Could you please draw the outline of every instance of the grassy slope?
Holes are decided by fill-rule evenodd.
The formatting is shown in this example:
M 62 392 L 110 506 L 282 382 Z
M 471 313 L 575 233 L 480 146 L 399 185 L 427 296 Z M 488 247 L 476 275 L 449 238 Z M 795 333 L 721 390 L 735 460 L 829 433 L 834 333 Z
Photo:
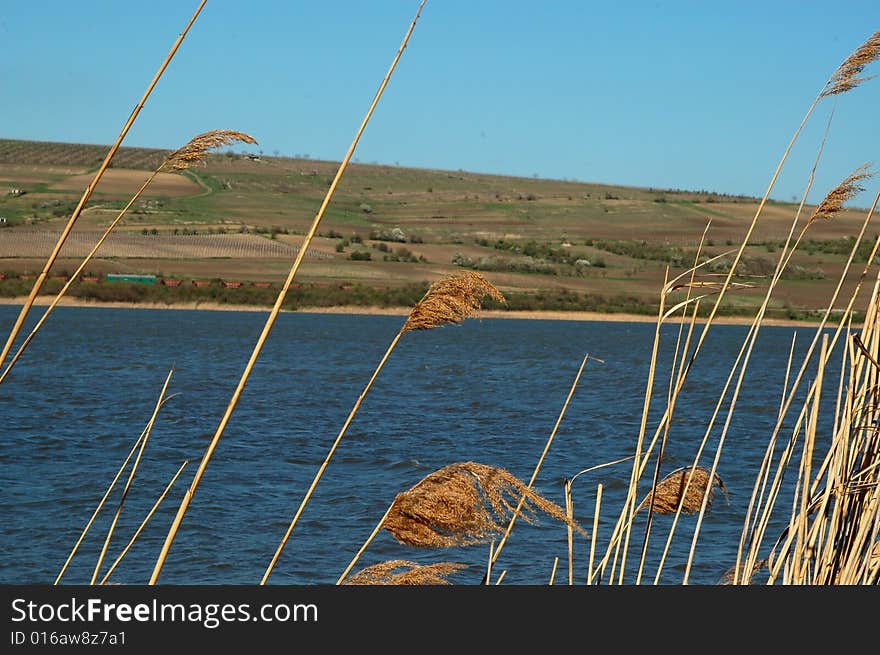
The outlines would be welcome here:
M 756 199 L 710 193 L 664 190 L 353 163 L 348 170 L 322 222 L 313 247 L 330 255 L 327 259 L 308 259 L 297 276 L 302 282 L 336 286 L 353 283 L 376 289 L 427 283 L 457 269 L 453 259 L 478 266 L 504 293 L 518 295 L 523 306 L 561 308 L 565 303 L 631 311 L 639 304 L 645 312 L 655 303 L 668 264 L 673 275 L 687 267 L 707 223 L 711 219 L 707 254 L 715 255 L 737 246 L 758 205 Z M 259 160 L 227 153 L 211 156 L 206 167 L 185 173 L 195 182 L 184 195 L 152 189 L 126 217 L 119 230 L 158 232 L 157 239 L 171 239 L 176 232 L 250 231 L 297 246 L 311 222 L 338 164 L 331 162 L 260 156 Z M 82 191 L 64 180 L 96 169 L 107 149 L 103 146 L 0 140 L 0 215 L 8 220 L 0 239 L 33 230 L 60 231 Z M 817 243 L 795 256 L 793 274 L 777 292 L 774 307 L 782 314 L 814 309 L 827 302 L 845 258 L 840 240 L 856 233 L 865 212 L 850 209 L 831 221 L 817 221 L 807 235 Z M 93 272 L 143 272 L 169 276 L 279 281 L 285 276 L 291 261 L 277 258 L 175 256 L 158 258 L 145 251 L 144 256 L 96 260 Z M 143 177 L 131 174 L 131 189 L 118 182 L 98 187 L 76 230 L 97 230 L 109 222 L 147 173 L 160 163 L 165 151 L 122 147 L 114 162 L 115 168 L 145 171 Z M 776 246 L 786 235 L 797 206 L 785 203 L 769 204 L 746 255 L 751 273 L 760 274 L 775 263 Z M 15 272 L 40 270 L 41 258 L 9 256 L 0 260 L 0 271 Z M 751 278 L 757 289 L 732 294 L 727 306 L 748 308 L 762 295 L 761 278 Z M 373 239 L 398 227 L 408 240 L 406 244 Z M 72 270 L 78 262 L 62 254 L 54 270 Z M 370 252 L 372 261 L 351 261 L 355 251 Z M 383 261 L 386 256 L 397 254 L 416 261 Z M 17 198 L 6 192 L 15 187 L 27 192 Z M 590 260 L 591 266 L 573 266 L 575 259 Z

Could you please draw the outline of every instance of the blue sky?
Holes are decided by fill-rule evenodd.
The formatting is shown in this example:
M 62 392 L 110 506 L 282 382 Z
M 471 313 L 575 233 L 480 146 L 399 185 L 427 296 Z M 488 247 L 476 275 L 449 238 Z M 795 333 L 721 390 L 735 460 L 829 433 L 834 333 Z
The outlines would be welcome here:
M 761 196 L 790 137 L 827 78 L 846 57 L 880 27 L 880 5 L 874 0 L 829 3 L 816 1 L 624 2 L 429 0 L 408 47 L 355 154 L 360 161 L 666 188 L 700 189 Z M 302 155 L 337 161 L 342 157 L 419 4 L 416 0 L 312 2 L 264 0 L 209 0 L 123 144 L 175 149 L 200 132 L 223 128 L 252 133 L 265 154 Z M 149 3 L 103 0 L 31 0 L 0 5 L 0 138 L 111 144 L 182 28 L 198 5 L 198 0 L 155 0 Z M 859 165 L 880 159 L 880 78 L 838 98 L 829 138 L 810 199 L 816 201 Z M 802 192 L 834 99 L 825 99 L 809 123 L 771 196 L 788 201 Z M 880 182 L 876 178 L 855 204 L 867 207 Z M 865 72 L 880 75 L 880 61 Z

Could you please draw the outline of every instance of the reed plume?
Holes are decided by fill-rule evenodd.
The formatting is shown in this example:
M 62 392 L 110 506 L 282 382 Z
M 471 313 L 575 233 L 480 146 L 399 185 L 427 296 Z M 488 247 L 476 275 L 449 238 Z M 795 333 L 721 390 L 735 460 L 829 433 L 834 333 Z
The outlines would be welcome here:
M 880 58 L 880 30 L 871 36 L 844 61 L 830 78 L 821 97 L 841 94 L 850 90 L 875 76 L 863 77 L 859 76 L 867 65 Z
M 729 500 L 729 493 L 721 478 L 715 473 L 714 478 L 714 484 L 710 486 L 709 482 L 712 477 L 709 470 L 704 467 L 697 466 L 679 469 L 665 476 L 657 485 L 653 492 L 649 492 L 635 511 L 638 511 L 652 503 L 653 513 L 666 514 L 675 513 L 681 503 L 681 512 L 685 514 L 692 514 L 700 511 L 704 494 L 708 492 L 708 506 L 712 503 L 714 495 L 714 486 L 720 488 Z
M 427 548 L 440 548 L 485 543 L 503 532 L 504 528 L 498 521 L 506 521 L 512 514 L 520 497 L 526 498 L 520 510 L 520 516 L 527 522 L 534 522 L 538 510 L 568 525 L 582 534 L 586 534 L 582 527 L 568 517 L 564 509 L 539 495 L 506 470 L 473 462 L 463 462 L 446 466 L 430 474 L 408 490 L 398 494 L 384 523 L 384 528 L 399 542 L 405 545 Z
M 350 585 L 408 585 L 415 586 L 438 585 L 449 585 L 448 576 L 468 566 L 460 563 L 441 562 L 427 565 L 419 565 L 413 562 L 405 560 L 391 560 L 367 567 L 348 578 L 343 584 Z
M 582 527 L 569 517 L 564 509 L 539 495 L 505 469 L 472 462 L 462 462 L 448 465 L 429 474 L 408 490 L 398 494 L 335 584 L 341 584 L 378 533 L 384 528 L 401 544 L 423 548 L 441 548 L 486 543 L 505 531 L 500 522 L 515 514 L 530 522 L 534 522 L 538 510 L 587 535 Z
M 267 339 L 281 311 L 282 306 L 305 255 L 339 183 L 354 153 L 356 147 L 405 49 L 426 1 L 421 0 L 415 15 L 366 113 L 325 194 L 278 295 L 224 412 L 202 458 L 193 480 L 182 500 L 159 554 L 149 581 L 150 586 L 156 584 L 180 526 L 207 467 L 244 390 L 251 373 Z M 263 584 L 275 563 L 274 558 L 263 578 Z
M 505 302 L 503 295 L 489 282 L 479 274 L 471 271 L 465 271 L 440 280 L 431 285 L 421 300 L 413 307 L 407 320 L 395 336 L 351 410 L 345 422 L 316 474 L 264 574 L 260 584 L 265 584 L 313 492 L 361 404 L 402 336 L 409 331 L 424 330 L 448 324 L 458 324 L 480 307 L 482 300 L 487 295 L 500 302 Z
M 412 309 L 401 332 L 430 329 L 448 323 L 459 324 L 481 306 L 483 299 L 487 296 L 502 304 L 506 301 L 500 292 L 481 275 L 472 271 L 466 271 L 459 274 L 450 276 L 434 283 L 425 295 Z
M 90 183 L 86 188 L 72 213 L 25 301 L 0 353 L 0 366 L 4 362 L 21 328 L 65 242 L 103 175 L 145 103 L 205 5 L 207 0 L 201 1 L 183 30 L 178 36 L 141 98 L 128 118 Z
M 141 186 L 110 224 L 105 229 L 102 235 L 59 291 L 21 344 L 0 375 L 0 385 L 6 379 L 12 369 L 52 312 L 127 212 L 161 172 L 166 169 L 182 170 L 204 161 L 211 149 L 238 141 L 255 144 L 255 139 L 247 134 L 230 130 L 214 130 L 197 136 L 181 148 L 170 153 Z
M 822 201 L 817 207 L 808 222 L 820 219 L 831 219 L 839 212 L 844 204 L 866 189 L 858 183 L 873 176 L 873 172 L 868 171 L 870 164 L 866 163 L 859 167 L 826 195 Z
M 747 585 L 752 583 L 754 576 L 763 569 L 767 569 L 769 561 L 765 558 L 757 561 L 752 565 L 750 574 L 746 575 L 745 569 L 745 563 L 741 564 L 739 575 L 736 574 L 737 569 L 736 565 L 730 567 L 720 579 L 717 584 L 720 585 L 733 585 L 737 579 L 739 583 Z
M 211 131 L 198 135 L 184 146 L 174 151 L 168 156 L 160 167 L 160 170 L 167 168 L 175 170 L 183 170 L 195 165 L 203 165 L 204 161 L 211 150 L 237 142 L 256 144 L 256 140 L 248 134 L 231 130 L 222 129 Z

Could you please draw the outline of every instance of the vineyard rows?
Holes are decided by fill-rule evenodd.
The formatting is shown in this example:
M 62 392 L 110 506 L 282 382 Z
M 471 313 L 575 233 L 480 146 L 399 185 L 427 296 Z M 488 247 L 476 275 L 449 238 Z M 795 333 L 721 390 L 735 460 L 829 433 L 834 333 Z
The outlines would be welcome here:
M 72 166 L 97 167 L 102 163 L 109 149 L 106 145 L 73 144 L 49 142 L 23 141 L 0 139 L 0 164 L 18 164 L 53 166 Z M 112 161 L 111 167 L 116 168 L 143 170 L 155 170 L 163 161 L 170 151 L 161 149 L 120 147 Z
M 138 233 L 117 232 L 112 234 L 102 245 L 97 254 L 102 257 L 184 259 L 223 258 L 247 259 L 266 258 L 292 259 L 299 251 L 298 247 L 250 234 L 176 235 L 146 235 Z M 44 258 L 51 252 L 60 234 L 43 230 L 0 229 L 0 258 Z M 101 236 L 101 232 L 94 231 L 72 232 L 61 251 L 60 257 L 84 258 Z M 306 257 L 328 259 L 332 255 L 309 248 Z

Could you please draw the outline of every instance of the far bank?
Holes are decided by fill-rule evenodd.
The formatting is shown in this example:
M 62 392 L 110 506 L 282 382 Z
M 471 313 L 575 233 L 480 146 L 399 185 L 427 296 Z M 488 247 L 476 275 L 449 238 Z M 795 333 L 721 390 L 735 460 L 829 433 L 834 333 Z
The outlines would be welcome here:
M 528 319 L 534 320 L 656 323 L 656 316 L 644 314 L 581 311 L 484 309 L 476 311 L 473 318 Z M 206 301 L 195 301 L 171 303 L 149 302 L 97 301 L 64 296 L 58 304 L 65 307 L 81 307 L 179 310 L 269 312 L 271 307 Z M 294 309 L 282 309 L 282 312 L 363 315 L 386 315 L 407 316 L 412 307 L 398 306 L 392 307 L 350 305 L 333 306 L 305 306 Z M 765 318 L 761 324 L 769 326 L 809 327 L 817 324 L 816 320 L 804 320 Z M 750 325 L 754 317 L 740 316 L 717 316 L 713 322 L 720 325 Z M 0 305 L 24 305 L 26 296 L 10 298 L 0 297 Z M 47 307 L 55 296 L 42 295 L 35 300 L 34 306 Z M 666 323 L 678 323 L 682 319 L 678 316 L 667 319 Z M 698 325 L 705 323 L 706 318 L 697 318 Z

